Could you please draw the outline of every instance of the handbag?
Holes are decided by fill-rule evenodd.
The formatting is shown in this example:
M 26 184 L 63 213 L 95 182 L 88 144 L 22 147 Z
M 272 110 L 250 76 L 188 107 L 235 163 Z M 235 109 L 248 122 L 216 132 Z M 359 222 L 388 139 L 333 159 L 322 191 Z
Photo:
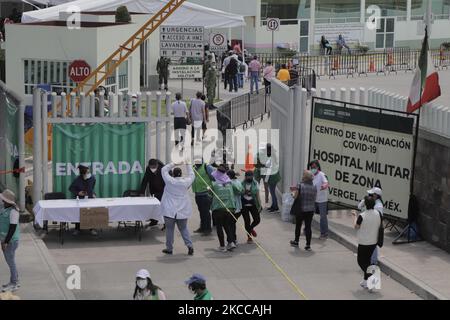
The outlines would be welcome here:
M 378 232 L 378 239 L 377 244 L 379 248 L 383 247 L 384 241 L 384 233 L 383 218 L 380 212 L 379 212 L 381 223 L 380 221 L 380 226 Z

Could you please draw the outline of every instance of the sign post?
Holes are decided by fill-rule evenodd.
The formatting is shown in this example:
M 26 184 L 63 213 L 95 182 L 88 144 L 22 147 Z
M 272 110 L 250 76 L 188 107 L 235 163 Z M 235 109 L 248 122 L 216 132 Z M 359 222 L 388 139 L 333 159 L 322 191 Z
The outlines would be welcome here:
M 272 32 L 272 61 L 274 58 L 274 37 L 275 31 L 279 31 L 280 21 L 280 19 L 276 18 L 268 18 L 267 21 L 267 30 Z
M 169 71 L 170 79 L 180 79 L 181 81 L 181 93 L 183 96 L 184 86 L 184 79 L 195 79 L 202 78 L 203 73 L 202 70 L 202 65 L 170 65 L 169 67 Z
M 204 55 L 204 28 L 200 27 L 184 26 L 186 27 L 174 26 L 162 26 L 160 29 L 160 54 L 162 57 L 173 58 L 195 58 L 202 59 Z
M 91 68 L 89 64 L 86 61 L 82 60 L 74 60 L 69 66 L 68 70 L 69 74 L 69 78 L 75 83 L 79 83 L 83 81 L 89 76 L 91 72 Z

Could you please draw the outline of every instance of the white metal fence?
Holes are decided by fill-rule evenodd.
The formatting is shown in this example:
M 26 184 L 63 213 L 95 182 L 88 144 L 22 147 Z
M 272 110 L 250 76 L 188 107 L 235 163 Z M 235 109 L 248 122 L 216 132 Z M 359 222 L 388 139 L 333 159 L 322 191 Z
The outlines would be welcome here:
M 47 165 L 49 125 L 54 124 L 81 124 L 104 123 L 116 124 L 127 123 L 146 123 L 146 148 L 145 152 L 147 161 L 151 158 L 156 158 L 168 164 L 171 160 L 172 119 L 171 114 L 171 92 L 164 94 L 160 92 L 152 93 L 150 92 L 124 95 L 120 93 L 116 94 L 110 92 L 108 97 L 101 95 L 97 98 L 93 93 L 88 96 L 71 94 L 68 99 L 64 92 L 59 96 L 55 93 L 50 94 L 40 89 L 35 89 L 33 97 L 33 124 L 34 128 L 33 159 L 33 199 L 35 203 L 43 198 L 44 194 L 48 192 L 48 174 Z M 166 158 L 162 158 L 164 152 Z M 161 136 L 164 135 L 164 142 Z

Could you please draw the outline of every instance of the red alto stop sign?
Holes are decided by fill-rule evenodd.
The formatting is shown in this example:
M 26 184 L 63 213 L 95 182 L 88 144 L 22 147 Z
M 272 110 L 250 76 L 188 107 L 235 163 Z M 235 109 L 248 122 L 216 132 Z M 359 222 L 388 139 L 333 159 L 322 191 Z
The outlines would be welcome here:
M 81 82 L 87 78 L 91 72 L 91 68 L 89 64 L 86 61 L 82 60 L 74 60 L 69 66 L 68 70 L 70 79 L 75 82 L 77 83 Z

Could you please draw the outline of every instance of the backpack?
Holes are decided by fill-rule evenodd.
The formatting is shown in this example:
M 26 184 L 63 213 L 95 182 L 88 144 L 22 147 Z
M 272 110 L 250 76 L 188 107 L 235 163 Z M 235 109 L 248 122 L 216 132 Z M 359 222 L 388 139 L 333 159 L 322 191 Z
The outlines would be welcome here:
M 246 69 L 245 64 L 243 63 L 241 63 L 239 68 L 239 72 L 241 73 L 245 73 Z

